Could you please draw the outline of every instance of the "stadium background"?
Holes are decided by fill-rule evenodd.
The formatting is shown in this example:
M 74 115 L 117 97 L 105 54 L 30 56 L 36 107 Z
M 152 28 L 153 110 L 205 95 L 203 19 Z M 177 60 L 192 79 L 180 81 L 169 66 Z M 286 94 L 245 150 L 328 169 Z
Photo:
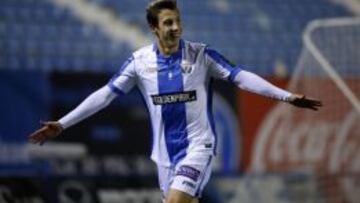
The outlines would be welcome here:
M 144 10 L 149 0 L 0 0 L 0 91 L 1 95 L 0 118 L 0 202 L 26 201 L 31 202 L 159 202 L 155 165 L 148 158 L 150 143 L 148 115 L 137 90 L 116 100 L 105 110 L 76 126 L 65 131 L 62 137 L 41 147 L 27 144 L 27 135 L 40 126 L 39 121 L 59 118 L 74 107 L 93 91 L 105 84 L 134 50 L 152 41 L 153 37 L 145 21 Z M 220 154 L 214 165 L 214 175 L 205 192 L 202 202 L 359 202 L 359 163 L 350 174 L 355 183 L 342 182 L 326 171 L 326 167 L 312 164 L 311 156 L 300 157 L 300 163 L 286 160 L 269 161 L 266 155 L 269 146 L 261 146 L 259 138 L 263 123 L 276 102 L 238 90 L 233 85 L 218 81 L 215 86 L 214 112 L 220 141 Z M 178 0 L 182 15 L 184 30 L 184 39 L 206 43 L 218 50 L 235 63 L 266 78 L 277 85 L 286 88 L 296 67 L 304 46 L 302 36 L 307 25 L 313 20 L 340 17 L 351 17 L 359 15 L 359 2 L 355 0 L 210 0 L 204 1 Z M 353 131 L 355 148 L 359 149 L 359 131 Z M 259 167 L 257 151 L 260 147 L 265 154 Z M 302 148 L 301 154 L 312 153 L 311 149 Z M 294 137 L 281 136 L 291 144 Z M 353 160 L 359 162 L 358 152 Z M 346 190 L 337 185 L 348 185 Z M 342 175 L 349 179 L 348 172 Z M 319 173 L 319 167 L 326 172 Z M 355 80 L 359 79 L 358 71 Z

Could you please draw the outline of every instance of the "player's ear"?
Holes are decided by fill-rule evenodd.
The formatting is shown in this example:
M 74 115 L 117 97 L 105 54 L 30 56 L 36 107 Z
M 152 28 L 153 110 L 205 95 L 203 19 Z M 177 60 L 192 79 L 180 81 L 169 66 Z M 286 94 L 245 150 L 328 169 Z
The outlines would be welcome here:
M 156 27 L 154 25 L 150 25 L 150 29 L 154 34 L 156 31 Z
M 152 25 L 151 27 L 150 25 L 150 29 L 153 34 L 157 36 L 158 36 L 158 27 Z

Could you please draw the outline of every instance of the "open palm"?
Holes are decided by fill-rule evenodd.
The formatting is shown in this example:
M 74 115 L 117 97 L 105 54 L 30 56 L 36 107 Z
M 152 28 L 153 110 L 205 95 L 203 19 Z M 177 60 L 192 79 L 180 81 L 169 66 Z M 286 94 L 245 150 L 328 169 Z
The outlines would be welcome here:
M 308 98 L 304 95 L 297 94 L 292 94 L 289 100 L 289 103 L 297 107 L 302 108 L 306 108 L 311 109 L 316 111 L 321 107 L 323 106 L 321 101 L 320 100 Z
M 50 122 L 44 122 L 42 123 L 43 127 L 42 127 L 33 133 L 29 136 L 29 140 L 31 143 L 43 145 L 42 144 L 45 142 L 50 139 L 52 139 L 60 135 L 60 133 L 64 130 L 59 122 L 52 121 L 48 121 Z

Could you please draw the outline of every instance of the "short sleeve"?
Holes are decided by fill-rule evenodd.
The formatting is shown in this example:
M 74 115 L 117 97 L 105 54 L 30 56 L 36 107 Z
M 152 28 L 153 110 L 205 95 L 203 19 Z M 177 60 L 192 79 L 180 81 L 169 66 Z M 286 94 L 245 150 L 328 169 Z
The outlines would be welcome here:
M 133 56 L 132 56 L 126 60 L 120 69 L 112 78 L 109 82 L 108 85 L 112 91 L 120 95 L 128 93 L 131 89 L 135 86 L 136 82 L 135 61 Z
M 234 79 L 238 72 L 242 70 L 240 66 L 237 66 L 233 64 L 222 55 L 218 52 L 213 49 L 206 47 L 205 50 L 205 55 L 206 63 L 209 67 L 209 70 L 212 77 L 224 80 L 228 80 L 232 82 L 234 81 Z

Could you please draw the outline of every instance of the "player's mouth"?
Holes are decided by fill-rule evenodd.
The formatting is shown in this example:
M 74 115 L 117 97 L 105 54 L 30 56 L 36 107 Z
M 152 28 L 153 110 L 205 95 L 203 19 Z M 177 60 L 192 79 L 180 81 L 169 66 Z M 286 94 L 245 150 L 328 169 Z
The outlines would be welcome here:
M 180 38 L 181 36 L 180 32 L 173 32 L 175 33 L 170 33 L 170 37 L 173 38 Z

